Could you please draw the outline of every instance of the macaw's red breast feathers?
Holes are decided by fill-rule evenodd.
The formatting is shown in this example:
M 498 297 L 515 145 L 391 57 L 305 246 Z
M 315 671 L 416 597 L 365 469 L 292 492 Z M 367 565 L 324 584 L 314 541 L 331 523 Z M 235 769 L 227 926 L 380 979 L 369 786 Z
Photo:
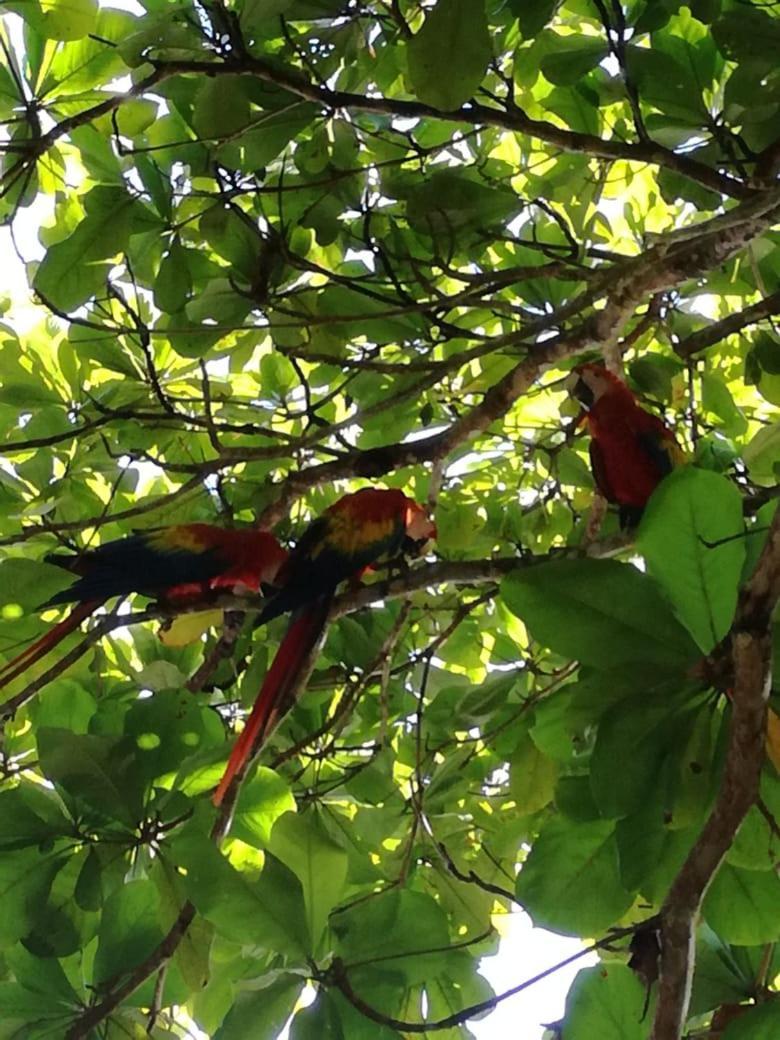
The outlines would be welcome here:
M 293 612 L 290 624 L 264 681 L 246 725 L 233 748 L 225 772 L 213 797 L 214 805 L 220 805 L 229 787 L 289 705 L 305 662 L 316 646 L 325 628 L 333 594 L 342 580 L 356 577 L 383 557 L 392 557 L 404 552 L 417 552 L 436 535 L 436 528 L 423 508 L 400 491 L 368 488 L 344 496 L 331 506 L 307 528 L 279 575 L 281 590 L 260 614 L 258 625 L 288 611 Z
M 51 554 L 46 560 L 77 576 L 77 580 L 68 588 L 54 595 L 43 607 L 72 602 L 78 604 L 67 617 L 0 670 L 0 689 L 59 643 L 108 599 L 133 593 L 140 593 L 174 605 L 208 600 L 218 589 L 229 588 L 238 591 L 258 591 L 262 585 L 272 585 L 288 555 L 270 532 L 252 530 L 229 530 L 206 524 L 193 523 L 143 531 L 74 555 Z
M 619 378 L 602 366 L 590 363 L 575 367 L 566 387 L 584 408 L 591 437 L 590 456 L 594 479 L 601 494 L 610 502 L 619 505 L 621 526 L 632 526 L 637 523 L 650 496 L 660 481 L 685 459 L 672 431 L 661 419 L 642 408 L 631 391 Z

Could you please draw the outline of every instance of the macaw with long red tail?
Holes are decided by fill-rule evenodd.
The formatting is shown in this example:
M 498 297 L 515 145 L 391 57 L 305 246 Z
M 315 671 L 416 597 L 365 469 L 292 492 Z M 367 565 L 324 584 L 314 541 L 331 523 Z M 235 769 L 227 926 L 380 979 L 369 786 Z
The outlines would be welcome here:
M 246 724 L 234 746 L 224 774 L 214 796 L 214 805 L 220 805 L 232 781 L 288 706 L 287 700 L 305 662 L 324 632 L 332 599 L 339 583 L 346 579 L 356 580 L 382 557 L 392 558 L 402 553 L 418 553 L 436 534 L 435 525 L 422 507 L 399 490 L 367 488 L 344 496 L 331 506 L 307 528 L 279 575 L 280 590 L 258 616 L 258 625 L 290 611 L 290 623 L 262 686 Z
M 679 446 L 672 431 L 661 419 L 642 408 L 626 384 L 601 364 L 587 363 L 575 367 L 566 384 L 568 390 L 580 403 L 585 411 L 590 435 L 590 458 L 594 479 L 598 489 L 607 501 L 619 506 L 620 527 L 635 527 L 650 496 L 662 479 L 676 466 L 684 462 L 686 456 Z
M 48 653 L 111 597 L 139 593 L 172 607 L 210 601 L 221 590 L 232 590 L 240 593 L 260 591 L 263 585 L 273 585 L 288 554 L 268 531 L 247 529 L 233 530 L 202 523 L 192 523 L 146 530 L 74 555 L 49 554 L 45 560 L 71 572 L 79 579 L 43 604 L 41 609 L 71 602 L 76 604 L 68 615 L 23 652 L 0 669 L 0 689 Z

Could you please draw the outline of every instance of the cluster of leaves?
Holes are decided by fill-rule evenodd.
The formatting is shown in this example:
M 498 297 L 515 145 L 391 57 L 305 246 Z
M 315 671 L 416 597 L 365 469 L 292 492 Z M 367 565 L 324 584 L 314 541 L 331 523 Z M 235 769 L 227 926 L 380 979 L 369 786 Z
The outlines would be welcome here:
M 276 732 L 241 793 L 227 843 L 209 840 L 214 814 L 206 794 L 219 777 L 231 736 L 225 724 L 252 703 L 282 628 L 244 632 L 198 694 L 185 688 L 219 633 L 187 647 L 163 646 L 147 626 L 114 633 L 5 721 L 0 800 L 0 1037 L 184 1036 L 188 1019 L 216 1038 L 277 1037 L 309 979 L 318 987 L 313 1005 L 294 1014 L 290 1036 L 392 1040 L 409 1024 L 458 1038 L 493 999 L 478 962 L 499 945 L 492 917 L 520 905 L 542 926 L 589 938 L 643 919 L 658 907 L 709 811 L 720 778 L 729 708 L 691 669 L 729 632 L 739 588 L 754 568 L 774 506 L 762 504 L 780 477 L 780 363 L 771 315 L 780 311 L 777 197 L 780 19 L 774 6 L 730 0 L 562 0 L 392 0 L 147 0 L 130 10 L 88 0 L 7 0 L 0 32 L 1 213 L 24 243 L 35 229 L 40 249 L 26 255 L 31 284 L 49 317 L 21 334 L 18 301 L 7 301 L 0 331 L 0 649 L 7 655 L 46 628 L 36 609 L 64 580 L 42 557 L 59 543 L 78 548 L 169 521 L 274 522 L 284 538 L 366 476 L 435 503 L 442 560 L 488 562 L 464 584 L 435 584 L 338 620 L 303 699 Z M 572 559 L 594 491 L 584 446 L 558 381 L 573 357 L 592 347 L 616 348 L 634 389 L 673 423 L 700 467 L 669 479 L 648 510 L 632 560 Z M 732 1003 L 748 1009 L 726 1028 L 726 1040 L 755 1040 L 776 1030 L 780 888 L 775 871 L 780 785 L 768 766 L 761 794 L 706 898 L 689 1027 L 716 1027 Z M 602 952 L 603 965 L 580 973 L 568 1000 L 563 1037 L 643 1038 L 643 989 L 619 953 Z M 755 223 L 719 255 L 722 214 Z M 168 957 L 160 953 L 185 904 L 196 911 Z M 110 1003 L 130 974 L 147 963 L 143 984 Z M 500 586 L 488 561 L 510 561 Z

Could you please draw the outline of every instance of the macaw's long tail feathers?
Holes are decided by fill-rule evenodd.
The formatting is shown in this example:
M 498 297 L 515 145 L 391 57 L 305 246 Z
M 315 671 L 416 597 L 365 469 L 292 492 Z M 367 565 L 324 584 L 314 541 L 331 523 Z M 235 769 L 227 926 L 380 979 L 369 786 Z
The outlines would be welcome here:
M 94 599 L 76 605 L 66 617 L 54 626 L 25 650 L 0 669 L 0 689 L 3 688 L 56 646 L 68 635 L 72 632 L 105 601 L 101 599 Z
M 311 653 L 325 628 L 332 596 L 327 595 L 306 606 L 294 615 L 267 674 L 250 715 L 232 750 L 225 772 L 213 797 L 213 804 L 219 806 L 236 775 L 259 748 L 273 727 L 291 706 L 289 698 Z

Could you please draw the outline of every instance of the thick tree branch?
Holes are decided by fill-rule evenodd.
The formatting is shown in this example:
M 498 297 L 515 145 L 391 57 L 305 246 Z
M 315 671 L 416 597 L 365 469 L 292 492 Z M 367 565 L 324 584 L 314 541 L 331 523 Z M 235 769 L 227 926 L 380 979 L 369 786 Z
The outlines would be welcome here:
M 332 89 L 313 83 L 297 70 L 281 68 L 247 54 L 228 64 L 200 61 L 161 62 L 148 58 L 158 74 L 166 76 L 190 73 L 212 76 L 245 72 L 289 91 L 304 100 L 335 110 L 363 111 L 404 118 L 442 119 L 471 126 L 491 126 L 528 135 L 568 152 L 581 153 L 608 160 L 620 159 L 666 167 L 728 197 L 745 199 L 754 194 L 755 189 L 728 175 L 719 172 L 687 156 L 680 155 L 652 141 L 631 143 L 615 140 L 605 140 L 595 135 L 563 129 L 548 121 L 533 119 L 511 101 L 502 109 L 490 107 L 471 101 L 454 111 L 446 112 L 420 102 L 363 95 L 354 92 Z
M 728 638 L 733 670 L 733 706 L 725 771 L 715 805 L 701 833 L 669 890 L 660 914 L 661 967 L 658 1002 L 651 1040 L 679 1040 L 686 1019 L 694 966 L 695 932 L 699 909 L 706 892 L 747 813 L 758 797 L 760 776 L 764 755 L 767 704 L 771 677 L 771 652 L 770 621 L 772 612 L 780 596 L 780 517 L 779 513 L 774 519 L 767 542 L 753 576 L 741 594 L 735 621 Z
M 534 119 L 510 101 L 503 110 L 471 102 L 452 112 L 441 111 L 421 102 L 370 96 L 329 88 L 312 82 L 298 70 L 281 68 L 245 53 L 233 56 L 229 62 L 209 61 L 188 61 L 162 62 L 146 56 L 154 71 L 125 93 L 116 95 L 60 121 L 45 134 L 25 146 L 20 163 L 25 164 L 40 157 L 62 137 L 71 131 L 119 108 L 126 102 L 144 94 L 166 79 L 176 75 L 197 74 L 210 77 L 247 73 L 287 90 L 303 100 L 324 106 L 328 109 L 370 112 L 403 118 L 422 118 L 443 119 L 472 126 L 491 126 L 528 135 L 567 152 L 585 154 L 607 160 L 626 160 L 660 166 L 677 172 L 708 188 L 728 197 L 746 199 L 755 193 L 755 187 L 649 140 L 632 143 L 603 139 L 595 135 L 563 129 L 548 121 Z
M 707 326 L 696 332 L 691 334 L 675 345 L 675 351 L 679 356 L 685 359 L 719 342 L 728 336 L 762 320 L 772 315 L 780 313 L 780 289 L 778 291 L 749 306 Z

